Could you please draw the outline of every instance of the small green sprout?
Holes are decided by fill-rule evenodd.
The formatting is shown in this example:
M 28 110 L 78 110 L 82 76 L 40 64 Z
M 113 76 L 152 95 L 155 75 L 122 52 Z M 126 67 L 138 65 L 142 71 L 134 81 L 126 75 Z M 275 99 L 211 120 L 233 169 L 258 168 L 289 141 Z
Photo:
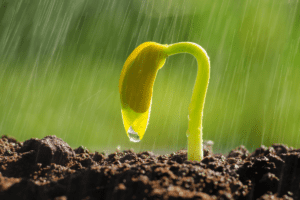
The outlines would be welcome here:
M 202 121 L 204 104 L 210 75 L 210 63 L 209 58 L 205 50 L 197 44 L 189 42 L 182 42 L 169 45 L 163 45 L 153 42 L 145 42 L 137 47 L 128 57 L 123 67 L 120 78 L 119 85 L 119 89 L 121 101 L 122 113 L 123 121 L 125 129 L 130 141 L 135 142 L 139 142 L 143 137 L 147 127 L 151 110 L 153 87 L 158 70 L 163 66 L 167 57 L 179 53 L 190 53 L 196 57 L 198 65 L 198 69 L 197 76 L 193 91 L 191 102 L 189 106 L 189 121 L 187 133 L 188 141 L 188 160 L 202 161 L 203 157 Z

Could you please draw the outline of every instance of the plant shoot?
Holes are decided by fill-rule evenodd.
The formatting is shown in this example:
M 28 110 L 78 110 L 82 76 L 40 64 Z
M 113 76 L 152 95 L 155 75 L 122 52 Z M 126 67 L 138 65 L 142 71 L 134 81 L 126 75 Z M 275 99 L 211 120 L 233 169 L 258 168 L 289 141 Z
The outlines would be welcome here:
M 121 108 L 124 126 L 130 141 L 135 142 L 139 142 L 143 137 L 148 124 L 151 110 L 153 87 L 158 70 L 163 66 L 167 57 L 179 53 L 190 53 L 197 59 L 198 69 L 197 76 L 193 91 L 191 102 L 189 106 L 189 118 L 187 134 L 188 140 L 188 160 L 194 160 L 199 161 L 203 159 L 202 121 L 204 104 L 210 75 L 210 65 L 209 58 L 205 50 L 197 44 L 189 42 L 182 42 L 169 45 L 163 45 L 153 42 L 145 42 L 137 47 L 128 57 L 123 67 L 120 78 L 119 85 L 119 89 L 121 101 Z

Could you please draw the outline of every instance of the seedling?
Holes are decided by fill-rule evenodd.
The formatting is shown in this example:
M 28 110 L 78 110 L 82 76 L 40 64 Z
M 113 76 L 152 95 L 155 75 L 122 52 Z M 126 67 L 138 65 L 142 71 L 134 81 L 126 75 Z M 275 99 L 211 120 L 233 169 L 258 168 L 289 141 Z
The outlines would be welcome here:
M 188 129 L 186 134 L 188 138 L 188 160 L 199 161 L 203 159 L 202 119 L 204 103 L 210 75 L 210 63 L 209 58 L 205 50 L 197 44 L 189 42 L 182 42 L 169 45 L 163 45 L 153 42 L 145 42 L 137 47 L 128 57 L 123 67 L 120 78 L 119 85 L 119 89 L 121 101 L 122 113 L 123 121 L 125 129 L 130 141 L 135 142 L 139 142 L 143 137 L 148 124 L 151 110 L 153 87 L 158 70 L 163 67 L 164 64 L 167 57 L 179 53 L 190 53 L 196 57 L 198 65 L 198 70 L 196 80 L 193 91 L 191 102 L 189 106 L 189 116 Z

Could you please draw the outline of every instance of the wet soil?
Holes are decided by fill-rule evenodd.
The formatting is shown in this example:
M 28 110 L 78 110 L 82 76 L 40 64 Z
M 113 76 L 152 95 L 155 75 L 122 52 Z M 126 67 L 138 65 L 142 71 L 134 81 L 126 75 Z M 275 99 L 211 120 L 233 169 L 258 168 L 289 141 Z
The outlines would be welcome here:
M 0 140 L 0 199 L 61 199 L 83 199 L 87 200 L 96 199 L 122 200 L 133 199 L 141 200 L 168 199 L 176 200 L 189 199 L 261 199 L 300 199 L 300 149 L 295 149 L 279 144 L 275 144 L 270 147 L 262 146 L 251 153 L 242 145 L 231 151 L 226 155 L 213 154 L 210 146 L 205 146 L 205 157 L 201 162 L 187 161 L 187 151 L 183 150 L 167 155 L 156 155 L 150 151 L 136 153 L 131 150 L 117 151 L 109 155 L 97 152 L 90 152 L 82 147 L 73 150 L 66 142 L 54 136 L 47 136 L 42 139 L 32 139 L 21 142 L 3 135 Z

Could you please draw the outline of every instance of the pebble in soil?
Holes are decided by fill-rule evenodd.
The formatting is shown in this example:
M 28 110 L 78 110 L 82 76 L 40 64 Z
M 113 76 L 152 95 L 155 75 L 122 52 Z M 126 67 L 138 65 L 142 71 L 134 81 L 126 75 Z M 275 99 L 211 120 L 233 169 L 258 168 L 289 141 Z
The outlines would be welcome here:
M 21 143 L 10 137 L 2 136 L 0 140 L 0 199 L 114 199 L 118 200 L 133 199 L 149 200 L 154 199 L 233 199 L 258 199 L 262 200 L 273 199 L 300 199 L 300 149 L 294 149 L 281 144 L 275 144 L 268 148 L 263 145 L 250 154 L 244 146 L 240 146 L 233 150 L 227 155 L 213 154 L 211 150 L 211 144 L 204 147 L 205 157 L 201 162 L 187 161 L 187 151 L 183 150 L 167 155 L 156 155 L 149 151 L 137 153 L 131 150 L 117 151 L 109 155 L 97 152 L 90 152 L 82 147 L 73 150 L 68 144 L 55 136 L 47 136 L 42 139 L 31 139 Z

